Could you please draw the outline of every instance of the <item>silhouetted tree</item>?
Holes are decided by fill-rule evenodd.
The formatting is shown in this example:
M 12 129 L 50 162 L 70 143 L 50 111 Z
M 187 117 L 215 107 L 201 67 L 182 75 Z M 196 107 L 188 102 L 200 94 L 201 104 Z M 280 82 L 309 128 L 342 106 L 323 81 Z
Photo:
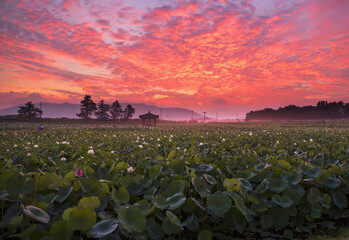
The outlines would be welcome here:
M 90 117 L 97 108 L 96 107 L 96 103 L 95 103 L 91 100 L 91 96 L 89 95 L 85 95 L 84 99 L 81 102 L 81 109 L 79 114 L 75 114 L 79 117 L 85 119 L 89 119 Z
M 110 108 L 110 113 L 113 120 L 120 118 L 122 114 L 123 113 L 122 108 L 119 102 L 117 100 L 113 102 Z
M 110 106 L 107 104 L 105 104 L 103 98 L 98 105 L 97 108 L 97 112 L 96 110 L 95 115 L 99 118 L 108 118 L 109 116 L 108 111 L 110 110 Z
M 124 118 L 127 119 L 132 118 L 133 114 L 134 116 L 135 110 L 132 106 L 133 105 L 128 104 L 125 108 L 124 112 L 123 110 Z
M 34 104 L 33 105 L 31 101 L 26 103 L 25 102 L 25 106 L 19 107 L 18 113 L 20 117 L 23 117 L 27 119 L 32 119 L 38 117 L 42 115 L 42 111 L 38 108 L 36 108 Z

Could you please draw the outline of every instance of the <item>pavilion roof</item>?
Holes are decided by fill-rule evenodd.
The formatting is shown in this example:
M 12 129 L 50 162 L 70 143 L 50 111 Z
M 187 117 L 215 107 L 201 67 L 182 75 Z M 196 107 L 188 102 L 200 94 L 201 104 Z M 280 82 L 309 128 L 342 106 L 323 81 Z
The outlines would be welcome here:
M 139 115 L 139 118 L 142 119 L 154 119 L 159 118 L 159 115 L 152 114 L 150 111 L 148 113 L 141 115 Z

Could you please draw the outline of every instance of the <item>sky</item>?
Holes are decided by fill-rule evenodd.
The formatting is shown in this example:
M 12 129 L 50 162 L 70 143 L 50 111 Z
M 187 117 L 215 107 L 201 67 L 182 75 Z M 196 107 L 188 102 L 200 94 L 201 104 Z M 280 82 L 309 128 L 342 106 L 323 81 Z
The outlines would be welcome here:
M 248 111 L 271 107 L 275 108 L 293 104 L 300 106 L 315 105 L 320 100 L 349 102 L 349 0 L 134 0 L 0 0 L 0 109 L 29 101 L 38 102 L 43 101 L 57 103 L 79 103 L 85 94 L 89 94 L 96 103 L 103 99 L 107 102 L 140 103 L 152 104 L 162 107 L 185 107 L 215 118 L 217 113 L 219 119 L 241 117 Z

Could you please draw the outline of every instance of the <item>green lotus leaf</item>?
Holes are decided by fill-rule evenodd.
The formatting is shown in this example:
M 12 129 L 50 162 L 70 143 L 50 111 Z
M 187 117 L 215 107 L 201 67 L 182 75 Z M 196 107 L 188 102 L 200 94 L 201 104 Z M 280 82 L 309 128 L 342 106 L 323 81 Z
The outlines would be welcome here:
M 126 203 L 130 200 L 130 196 L 128 190 L 126 188 L 120 187 L 117 189 L 113 188 L 112 193 L 112 198 L 115 202 L 119 204 L 122 203 Z
M 341 180 L 336 178 L 328 177 L 327 179 L 326 177 L 325 184 L 326 186 L 330 188 L 335 189 L 339 187 L 341 183 Z
M 48 194 L 42 198 L 42 202 L 46 203 L 48 205 L 54 202 L 59 196 L 60 195 L 56 195 L 55 193 L 50 193 Z
M 264 179 L 255 189 L 256 192 L 260 194 L 262 194 L 266 192 L 269 188 L 269 181 L 268 183 L 267 179 Z
M 24 213 L 28 216 L 40 222 L 44 223 L 48 223 L 50 221 L 50 217 L 45 211 L 40 208 L 33 206 L 26 206 L 23 210 Z
M 274 194 L 272 198 L 275 203 L 284 208 L 286 208 L 292 206 L 293 202 L 293 201 L 290 197 L 286 196 L 281 196 L 277 194 Z
M 183 205 L 186 199 L 186 198 L 183 193 L 178 193 L 172 196 L 167 198 L 166 200 L 168 203 L 170 211 L 171 210 L 175 209 Z
M 288 225 L 289 223 L 289 210 L 284 208 L 276 207 L 275 207 L 270 210 L 270 213 L 273 218 L 273 227 L 277 228 L 278 229 L 282 229 Z
M 174 234 L 179 234 L 181 232 L 181 228 L 171 223 L 171 222 L 168 216 L 166 216 L 162 222 L 162 229 L 164 233 L 169 235 Z
M 95 196 L 90 196 L 92 197 L 85 197 L 80 200 L 78 204 L 78 206 L 85 207 L 89 207 L 93 209 L 95 209 L 99 207 L 100 207 L 100 202 L 99 198 Z
M 344 193 L 340 191 L 336 191 L 336 192 L 332 194 L 332 198 L 334 203 L 338 208 L 343 209 L 347 208 L 348 204 L 348 201 Z
M 202 196 L 205 196 L 210 193 L 210 189 L 209 191 L 207 183 L 202 179 L 200 178 L 194 178 L 196 179 L 192 179 L 192 182 L 196 191 Z
M 21 214 L 20 216 L 14 216 L 8 223 L 7 227 L 10 232 L 16 232 L 16 231 L 20 226 L 23 218 Z
M 261 214 L 260 221 L 261 226 L 264 228 L 271 228 L 273 224 L 273 217 L 269 214 Z
M 8 178 L 6 182 L 5 188 L 10 196 L 12 196 L 16 198 L 21 194 L 24 192 L 24 177 L 15 175 Z
M 321 199 L 320 201 L 321 205 L 328 209 L 330 209 L 331 205 L 331 201 L 332 199 L 330 195 L 326 194 L 324 194 Z
M 237 209 L 234 210 L 233 219 L 233 223 L 235 227 L 236 230 L 241 234 L 242 234 L 244 230 L 247 226 L 247 222 L 245 216 Z
M 93 238 L 100 238 L 105 236 L 113 232 L 118 226 L 117 221 L 116 223 L 115 219 L 105 219 L 107 220 L 103 220 L 95 224 L 89 231 Z
M 243 178 L 239 178 L 238 180 L 240 181 L 241 185 L 244 189 L 248 191 L 252 191 L 253 189 L 253 187 L 251 183 L 249 183 L 249 181 Z
M 212 235 L 210 231 L 208 230 L 204 230 L 200 232 L 198 238 L 198 240 L 210 240 L 212 239 Z
M 153 197 L 157 190 L 158 189 L 154 186 L 150 187 L 146 192 L 145 191 L 144 198 L 148 198 L 149 199 Z
M 174 214 L 170 211 L 166 211 L 166 214 L 172 224 L 177 226 L 181 228 L 182 228 L 181 225 L 180 219 Z
M 281 160 L 278 162 L 281 167 L 285 169 L 290 170 L 292 168 L 291 164 L 287 161 L 283 160 Z
M 171 196 L 178 193 L 182 193 L 184 189 L 184 182 L 180 180 L 174 180 L 168 185 L 167 190 L 168 197 L 169 196 Z
M 140 208 L 133 206 L 121 206 L 118 213 L 118 218 L 123 228 L 127 230 L 127 231 L 131 233 L 136 232 L 140 233 L 145 229 L 146 223 L 146 219 L 144 214 Z
M 207 200 L 207 204 L 208 208 L 218 215 L 224 214 L 229 211 L 230 207 L 231 207 L 232 203 L 230 199 L 226 194 L 222 193 L 215 193 L 213 194 L 208 196 Z
M 150 179 L 156 179 L 160 174 L 161 173 L 161 169 L 162 169 L 160 165 L 153 165 L 151 169 L 149 170 L 149 174 L 148 174 Z
M 293 185 L 294 185 L 298 184 L 301 180 L 303 176 L 301 172 L 294 171 L 296 172 L 292 172 L 290 176 L 287 180 Z
M 168 154 L 167 159 L 170 160 L 175 156 L 176 151 L 174 150 L 173 150 Z
M 58 192 L 58 198 L 57 196 L 56 201 L 60 203 L 67 199 L 68 195 L 69 196 L 73 189 L 73 187 L 67 186 L 63 186 L 65 187 L 61 187 Z
M 233 197 L 236 208 L 240 212 L 245 216 L 246 220 L 250 221 L 250 216 L 248 212 L 248 210 L 246 206 L 244 201 L 241 196 L 237 195 L 234 195 Z
M 274 192 L 279 193 L 283 191 L 287 188 L 288 183 L 284 180 L 280 178 L 273 178 L 269 180 L 269 189 Z
M 79 206 L 72 209 L 68 217 L 68 221 L 69 225 L 72 230 L 80 230 L 84 231 L 89 229 L 95 224 L 96 220 L 96 214 L 94 210 L 92 208 L 88 207 Z
M 241 190 L 240 189 L 241 185 L 240 181 L 236 178 L 228 179 L 227 177 L 224 181 L 223 186 L 227 188 L 227 191 L 232 192 Z
M 208 174 L 205 174 L 203 175 L 206 181 L 212 185 L 215 185 L 217 183 L 216 179 L 212 176 Z
M 205 211 L 206 210 L 198 200 L 192 197 L 193 198 L 191 198 L 194 203 L 203 210 Z
M 3 222 L 7 224 L 8 223 L 15 217 L 19 215 L 21 213 L 21 209 L 19 204 L 14 204 L 12 205 L 6 210 L 5 215 L 4 214 L 2 221 L 3 219 Z
M 299 190 L 290 188 L 291 189 L 288 189 L 283 192 L 283 196 L 285 196 L 291 199 L 292 200 L 294 205 L 298 205 L 298 204 L 300 201 L 302 196 L 300 191 Z
M 318 168 L 310 168 L 306 170 L 307 177 L 308 175 L 310 178 L 314 178 L 314 179 L 318 177 L 322 171 L 322 169 Z
M 65 240 L 69 240 L 73 232 L 70 228 L 68 222 L 64 221 L 57 221 L 53 223 L 51 227 L 50 234 L 51 235 L 55 237 L 57 239 Z
M 168 208 L 168 202 L 164 196 L 160 195 L 157 195 L 154 197 L 154 201 L 156 205 L 156 208 L 160 208 L 158 209 L 163 210 L 167 208 Z
M 160 224 L 156 223 L 154 219 L 152 218 L 150 218 L 146 220 L 146 227 L 152 239 L 157 240 L 162 240 L 165 235 Z

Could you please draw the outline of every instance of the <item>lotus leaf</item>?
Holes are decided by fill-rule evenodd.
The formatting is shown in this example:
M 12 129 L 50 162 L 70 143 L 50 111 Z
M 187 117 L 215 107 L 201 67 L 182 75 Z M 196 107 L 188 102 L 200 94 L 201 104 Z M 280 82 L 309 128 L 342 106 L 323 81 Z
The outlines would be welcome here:
M 177 226 L 181 228 L 182 228 L 181 223 L 178 217 L 170 211 L 169 212 L 167 209 L 166 214 L 172 224 Z
M 195 189 L 202 197 L 205 196 L 210 193 L 210 191 L 207 184 L 203 179 L 199 178 L 194 178 L 196 179 L 192 179 L 192 183 L 193 183 Z
M 128 190 L 122 187 L 120 187 L 117 189 L 113 188 L 112 193 L 112 198 L 115 202 L 119 204 L 122 203 L 126 203 L 130 200 L 130 196 Z
M 207 204 L 208 208 L 212 210 L 215 214 L 220 215 L 224 214 L 224 213 L 228 212 L 232 204 L 232 203 L 229 197 L 225 194 L 216 192 L 216 193 L 209 195 L 207 199 Z
M 152 239 L 157 240 L 161 240 L 165 235 L 162 229 L 161 225 L 156 222 L 154 222 L 156 221 L 152 218 L 146 220 L 146 227 Z
M 290 197 L 286 196 L 281 196 L 277 194 L 274 194 L 272 198 L 275 203 L 284 208 L 286 208 L 292 206 L 293 202 L 293 201 Z
M 79 206 L 72 209 L 68 217 L 68 221 L 69 225 L 72 230 L 80 230 L 84 231 L 89 229 L 95 224 L 96 220 L 96 214 L 94 210 L 90 207 Z
M 64 221 L 57 221 L 52 224 L 50 232 L 50 235 L 54 236 L 56 239 L 69 240 L 73 232 L 70 228 L 68 222 Z
M 105 219 L 107 220 L 103 220 L 95 224 L 89 231 L 91 235 L 95 238 L 100 238 L 105 236 L 113 232 L 118 226 L 118 225 L 115 219 Z
M 340 191 L 336 191 L 336 192 L 332 194 L 332 198 L 334 203 L 338 208 L 343 209 L 347 207 L 348 206 L 348 202 L 347 198 L 344 193 Z
M 89 207 L 93 209 L 99 208 L 100 206 L 100 201 L 98 197 L 94 196 L 90 197 L 87 197 L 83 198 L 79 201 L 78 206 L 85 207 Z
M 260 221 L 261 226 L 264 228 L 271 228 L 273 224 L 273 217 L 269 214 L 261 214 Z
M 146 223 L 146 219 L 144 214 L 140 208 L 133 206 L 121 206 L 118 213 L 118 218 L 123 228 L 127 230 L 127 231 L 131 233 L 136 232 L 140 233 L 145 229 Z
M 177 208 L 183 205 L 186 199 L 186 198 L 183 193 L 178 193 L 172 196 L 167 198 L 166 201 L 167 201 L 169 205 L 169 209 L 172 210 Z
M 212 185 L 215 185 L 217 182 L 215 178 L 208 174 L 205 174 L 203 175 L 206 181 Z
M 49 223 L 50 219 L 50 217 L 45 211 L 40 208 L 33 206 L 26 206 L 23 210 L 24 213 L 28 216 L 40 222 L 45 223 Z
M 227 177 L 224 181 L 223 185 L 228 189 L 226 190 L 231 192 L 238 191 L 239 191 L 241 186 L 241 185 L 240 181 L 236 178 L 228 179 Z
M 144 198 L 152 198 L 156 192 L 157 190 L 158 189 L 154 186 L 150 187 L 146 192 L 145 191 Z
M 154 198 L 154 201 L 156 205 L 156 208 L 158 208 L 162 210 L 166 209 L 168 206 L 168 202 L 164 196 L 160 195 L 156 195 Z
M 310 168 L 306 170 L 307 177 L 308 176 L 311 178 L 317 178 L 320 174 L 322 171 L 322 169 L 318 168 Z
M 160 165 L 153 165 L 149 171 L 149 178 L 151 179 L 155 179 L 160 175 L 161 171 L 161 169 L 162 169 Z
M 341 180 L 336 178 L 328 177 L 327 179 L 326 177 L 325 184 L 326 186 L 330 188 L 335 189 L 339 187 L 341 183 Z
M 253 187 L 251 183 L 249 183 L 249 181 L 243 178 L 239 178 L 238 180 L 240 181 L 241 185 L 244 189 L 248 191 L 252 191 L 253 189 Z
M 171 196 L 175 194 L 183 192 L 184 188 L 184 182 L 181 180 L 174 180 L 168 185 L 167 190 L 168 196 Z
M 273 178 L 269 180 L 269 188 L 272 192 L 273 191 L 277 193 L 280 193 L 285 190 L 288 184 L 286 181 L 280 178 Z
M 166 216 L 162 222 L 162 229 L 164 233 L 169 235 L 173 234 L 177 234 L 181 232 L 181 228 L 171 223 L 171 222 L 168 216 Z

